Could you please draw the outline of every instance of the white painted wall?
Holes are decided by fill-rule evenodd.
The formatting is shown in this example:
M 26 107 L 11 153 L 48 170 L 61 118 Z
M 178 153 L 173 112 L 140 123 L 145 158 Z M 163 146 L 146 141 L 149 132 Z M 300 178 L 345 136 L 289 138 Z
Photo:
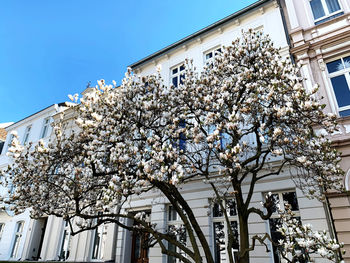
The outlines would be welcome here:
M 0 260 L 23 260 L 32 255 L 33 249 L 36 249 L 31 242 L 35 242 L 38 244 L 37 240 L 39 235 L 37 226 L 35 220 L 30 219 L 29 214 L 29 210 L 27 210 L 23 213 L 19 215 L 14 215 L 8 208 L 6 211 L 2 210 L 0 212 L 0 223 L 5 223 L 4 231 L 0 243 Z M 4 147 L 0 157 L 0 169 L 5 169 L 11 161 L 6 155 L 10 141 L 11 131 L 17 131 L 20 142 L 23 142 L 25 131 L 27 126 L 31 125 L 31 129 L 29 137 L 29 141 L 36 143 L 40 139 L 42 132 L 44 121 L 47 118 L 51 118 L 52 115 L 62 108 L 53 105 L 18 122 L 17 122 L 6 128 L 8 133 Z M 24 226 L 17 258 L 10 258 L 12 249 L 14 242 L 14 236 L 16 225 L 20 221 L 24 221 Z M 0 188 L 0 195 L 7 197 L 7 188 L 1 185 Z M 47 142 L 51 133 L 51 126 L 50 126 L 43 140 Z M 2 181 L 5 178 L 0 178 Z

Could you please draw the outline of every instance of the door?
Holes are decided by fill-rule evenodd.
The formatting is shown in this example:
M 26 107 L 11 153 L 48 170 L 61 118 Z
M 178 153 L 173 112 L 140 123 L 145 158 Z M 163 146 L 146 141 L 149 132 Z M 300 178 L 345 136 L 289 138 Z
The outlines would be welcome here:
M 148 241 L 148 234 L 144 233 L 138 233 L 134 230 L 132 237 L 132 244 L 131 259 L 131 263 L 149 263 L 148 252 L 149 252 Z

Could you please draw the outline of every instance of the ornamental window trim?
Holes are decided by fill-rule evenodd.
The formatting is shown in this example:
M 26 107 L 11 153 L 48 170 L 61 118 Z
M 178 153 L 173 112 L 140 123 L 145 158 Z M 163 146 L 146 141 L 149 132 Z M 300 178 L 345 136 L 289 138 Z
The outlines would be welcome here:
M 340 88 L 339 90 L 340 85 L 335 85 L 337 80 L 342 81 L 344 85 L 347 85 L 347 89 L 342 89 L 343 93 L 345 91 L 350 98 L 350 54 L 339 56 L 332 59 L 326 61 L 327 75 L 333 98 L 336 107 L 337 113 L 340 117 L 350 116 L 350 101 L 345 105 L 339 105 L 349 100 L 344 98 L 346 97 L 339 94 L 335 91 L 341 92 Z M 341 79 L 342 75 L 344 77 Z M 338 65 L 335 64 L 338 63 Z

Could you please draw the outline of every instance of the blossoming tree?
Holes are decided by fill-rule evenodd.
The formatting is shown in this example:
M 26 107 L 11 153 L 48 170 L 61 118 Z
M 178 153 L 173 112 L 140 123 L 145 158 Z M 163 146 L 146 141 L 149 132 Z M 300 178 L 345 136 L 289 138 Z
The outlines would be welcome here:
M 16 188 L 10 199 L 17 213 L 31 206 L 32 217 L 54 215 L 63 217 L 71 223 L 74 218 L 80 230 L 71 229 L 75 233 L 95 228 L 106 222 L 113 222 L 126 229 L 147 234 L 148 246 L 159 245 L 163 253 L 185 262 L 215 262 L 207 239 L 194 213 L 181 192 L 180 186 L 190 181 L 200 181 L 212 186 L 214 200 L 223 212 L 227 225 L 231 225 L 223 202 L 234 199 L 238 213 L 239 233 L 239 262 L 249 262 L 249 254 L 254 248 L 255 241 L 267 241 L 259 236 L 250 241 L 248 219 L 253 213 L 265 220 L 270 219 L 274 200 L 268 197 L 260 209 L 250 205 L 256 184 L 265 178 L 280 175 L 285 168 L 290 169 L 292 178 L 297 186 L 310 198 L 324 199 L 324 192 L 330 189 L 341 191 L 343 173 L 338 164 L 340 158 L 325 135 L 315 130 L 321 130 L 331 134 L 336 127 L 334 116 L 325 114 L 315 95 L 317 90 L 306 91 L 295 67 L 287 60 L 283 60 L 269 38 L 249 30 L 229 46 L 224 48 L 202 72 L 197 72 L 190 62 L 186 63 L 185 75 L 178 87 L 165 87 L 159 73 L 140 78 L 128 71 L 120 87 L 106 85 L 102 80 L 74 106 L 76 128 L 68 132 L 65 119 L 54 123 L 54 137 L 47 146 L 40 141 L 37 145 L 21 146 L 15 138 L 9 154 L 15 160 L 6 173 Z M 162 229 L 148 221 L 146 214 L 131 212 L 124 208 L 126 203 L 135 195 L 141 196 L 154 189 L 160 192 L 177 212 L 183 223 L 182 228 Z M 228 241 L 226 248 L 229 262 L 234 262 L 233 247 L 236 237 L 234 229 L 227 227 Z M 188 245 L 176 237 L 176 232 L 185 231 L 188 238 Z M 134 219 L 134 226 L 125 224 L 124 218 Z M 178 249 L 168 249 L 166 242 L 171 244 Z M 243 185 L 248 185 L 247 193 L 243 191 Z

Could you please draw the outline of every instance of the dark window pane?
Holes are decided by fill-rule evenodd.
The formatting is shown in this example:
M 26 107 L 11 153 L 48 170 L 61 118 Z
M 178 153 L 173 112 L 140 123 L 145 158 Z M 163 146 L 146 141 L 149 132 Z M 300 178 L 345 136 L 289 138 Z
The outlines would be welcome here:
M 179 86 L 178 85 L 178 77 L 173 77 L 172 79 L 172 83 L 174 86 L 175 87 Z
M 336 11 L 340 10 L 340 6 L 339 5 L 338 0 L 326 0 L 326 3 L 330 13 L 336 12 Z
M 316 22 L 315 21 L 315 25 L 317 25 L 330 20 L 339 16 L 343 15 L 344 13 L 345 12 L 340 12 L 336 14 L 325 18 L 325 19 L 320 20 Z
M 237 215 L 236 206 L 236 205 L 234 200 L 227 200 L 226 203 L 226 208 L 229 212 L 229 216 L 233 216 Z
M 185 133 L 181 132 L 179 135 L 179 148 L 180 150 L 184 150 L 185 152 L 186 148 L 186 137 Z M 181 128 L 185 128 L 186 126 L 186 122 L 183 120 L 181 120 L 179 124 L 179 125 Z
M 172 70 L 172 74 L 176 74 L 178 72 L 178 68 L 176 68 Z
M 335 94 L 338 104 L 339 107 L 343 107 L 349 105 L 350 105 L 350 93 L 349 88 L 344 75 L 340 75 L 342 76 L 339 76 L 331 78 L 331 80 Z
M 350 56 L 343 58 L 344 63 L 346 68 L 350 68 Z
M 322 5 L 321 0 L 311 0 L 310 3 L 313 14 L 315 19 L 321 18 L 321 17 L 325 16 L 325 13 Z
M 343 110 L 345 111 L 340 111 L 339 113 L 341 117 L 343 117 L 350 116 L 350 110 Z
M 171 221 L 176 220 L 177 218 L 177 213 L 175 209 L 174 210 L 173 206 L 169 206 L 169 213 L 168 220 Z
M 98 227 L 96 230 L 95 228 L 95 234 L 93 248 L 93 252 L 92 259 L 97 259 L 98 257 L 99 248 L 100 240 L 100 236 L 98 231 Z
M 213 224 L 214 228 L 215 251 L 215 263 L 220 263 L 226 258 L 225 247 L 225 242 L 224 223 L 222 222 L 216 222 Z
M 278 230 L 281 224 L 281 220 L 278 218 L 273 218 L 269 219 L 271 237 L 273 242 L 277 244 L 279 240 L 284 239 L 282 235 Z M 274 245 L 273 246 L 273 254 L 274 262 L 276 263 L 280 263 L 281 261 L 279 254 L 278 247 Z
M 208 53 L 206 55 L 206 60 L 212 58 L 212 52 Z
M 234 235 L 233 249 L 237 249 L 238 251 L 239 247 L 238 226 L 236 221 L 231 221 L 230 223 L 232 231 L 233 231 Z
M 183 71 L 185 68 L 185 66 L 183 65 L 180 66 L 180 71 Z
M 221 209 L 220 205 L 218 203 L 214 203 L 213 208 L 213 217 L 222 217 L 223 215 L 223 211 Z
M 271 197 L 274 203 L 274 204 L 272 208 L 273 213 L 278 212 L 278 207 L 280 203 L 279 196 L 278 194 L 272 194 Z
M 299 210 L 298 204 L 297 197 L 295 192 L 285 192 L 287 193 L 283 193 L 283 201 L 288 203 L 291 207 L 292 212 L 293 211 L 295 211 Z
M 342 63 L 340 59 L 332 62 L 327 63 L 327 68 L 329 73 L 331 73 L 342 70 L 344 68 Z
M 219 48 L 215 51 L 218 51 L 215 53 L 221 53 L 222 52 L 221 48 Z

